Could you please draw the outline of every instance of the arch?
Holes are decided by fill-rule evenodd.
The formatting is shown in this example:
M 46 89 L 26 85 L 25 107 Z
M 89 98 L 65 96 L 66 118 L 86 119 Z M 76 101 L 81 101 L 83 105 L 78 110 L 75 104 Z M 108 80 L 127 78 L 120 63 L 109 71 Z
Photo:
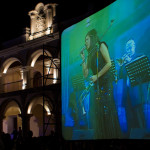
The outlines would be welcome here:
M 34 96 L 35 97 L 31 100 L 29 102 L 27 109 L 27 114 L 31 114 L 33 116 L 30 119 L 30 129 L 33 133 L 33 137 L 37 137 L 43 135 L 43 96 L 41 95 L 37 95 L 36 97 Z M 54 116 L 51 112 L 53 109 L 53 105 L 49 103 L 46 100 L 44 108 L 45 113 L 46 111 L 45 115 L 44 115 L 46 120 L 49 121 L 49 118 L 54 118 Z M 54 128 L 55 128 L 53 123 L 53 125 L 48 126 L 48 136 Z M 51 122 L 53 121 L 52 119 Z
M 15 100 L 12 100 L 8 102 L 5 108 L 4 113 L 4 114 L 11 108 L 9 107 L 13 107 L 12 106 L 16 108 L 16 106 L 21 115 L 21 110 L 18 104 Z
M 31 59 L 29 61 L 29 66 L 34 67 L 35 64 L 38 58 L 42 55 L 43 55 L 43 49 L 40 49 L 38 50 L 33 53 L 32 52 Z M 52 56 L 50 52 L 46 50 L 45 50 L 48 56 Z M 46 56 L 45 52 L 44 55 Z
M 19 127 L 22 127 L 22 120 L 19 116 L 20 113 L 21 115 L 21 108 L 19 104 L 16 100 L 12 99 L 7 99 L 9 100 L 5 100 L 5 101 L 2 105 L 3 108 L 2 111 L 3 116 L 5 116 L 2 123 L 3 123 L 2 128 L 3 132 L 11 134 L 15 128 L 16 131 Z
M 2 73 L 6 74 L 8 70 L 9 67 L 15 62 L 20 62 L 18 63 L 22 64 L 20 60 L 18 58 L 12 57 L 10 58 L 9 58 L 6 60 L 5 61 L 3 64 L 3 66 Z
M 7 108 L 9 107 L 12 102 L 16 104 L 16 106 L 17 104 L 20 109 L 20 112 L 22 112 L 22 110 L 21 105 L 17 99 L 11 98 L 7 98 L 9 99 L 5 99 L 4 102 L 1 103 L 0 108 L 0 114 L 4 114 L 5 113 Z
M 35 97 L 31 100 L 30 101 L 30 102 L 27 109 L 27 114 L 32 114 L 32 110 L 33 110 L 35 106 L 39 104 L 40 105 L 43 107 L 43 96 L 41 95 L 37 95 L 36 97 L 34 96 Z M 45 106 L 44 107 L 48 115 L 51 115 L 51 111 L 53 110 L 53 106 L 51 102 L 51 104 L 46 101 L 45 104 Z M 44 97 L 48 99 L 50 98 Z
M 35 8 L 36 11 L 38 12 L 41 8 L 44 9 L 44 4 L 41 2 L 37 4 Z

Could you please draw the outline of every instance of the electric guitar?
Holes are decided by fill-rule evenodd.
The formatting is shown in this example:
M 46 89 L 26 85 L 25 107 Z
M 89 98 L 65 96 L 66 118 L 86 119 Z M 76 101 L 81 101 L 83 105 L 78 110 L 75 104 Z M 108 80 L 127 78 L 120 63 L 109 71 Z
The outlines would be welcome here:
M 83 91 L 79 98 L 79 104 L 81 107 L 81 111 L 82 115 L 85 115 L 86 113 L 85 109 L 84 104 L 83 104 L 85 99 L 88 95 L 90 91 L 90 90 L 94 85 L 94 84 L 91 80 Z

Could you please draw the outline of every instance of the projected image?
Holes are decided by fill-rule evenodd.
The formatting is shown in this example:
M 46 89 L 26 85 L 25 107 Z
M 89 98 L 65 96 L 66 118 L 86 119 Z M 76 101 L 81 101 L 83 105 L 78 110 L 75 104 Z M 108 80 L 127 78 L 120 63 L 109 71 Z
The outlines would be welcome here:
M 145 0 L 141 1 L 137 0 L 118 0 L 105 8 L 64 30 L 62 34 L 61 56 L 62 106 L 62 133 L 64 138 L 68 140 L 104 139 L 150 139 L 150 60 L 150 55 L 149 51 L 150 47 L 150 24 L 149 26 L 150 18 L 150 0 Z

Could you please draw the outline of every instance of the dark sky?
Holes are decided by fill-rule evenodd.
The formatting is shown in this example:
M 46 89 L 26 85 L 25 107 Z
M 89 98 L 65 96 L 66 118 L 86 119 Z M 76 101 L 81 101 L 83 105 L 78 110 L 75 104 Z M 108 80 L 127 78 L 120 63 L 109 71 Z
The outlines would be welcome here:
M 55 2 L 59 4 L 59 5 L 57 9 L 57 16 L 60 21 L 65 20 L 83 15 L 88 11 L 93 9 L 98 11 L 111 3 L 116 0 L 89 0 L 91 1 L 84 0 L 18 0 L 20 1 L 13 0 L 9 0 L 11 1 L 4 0 L 2 4 L 1 5 L 0 13 L 1 23 L 1 30 L 0 43 L 10 40 L 22 34 L 23 28 L 28 27 L 30 27 L 30 18 L 28 15 L 28 13 L 29 11 L 34 9 L 36 5 L 40 2 L 43 2 L 44 4 L 51 3 Z

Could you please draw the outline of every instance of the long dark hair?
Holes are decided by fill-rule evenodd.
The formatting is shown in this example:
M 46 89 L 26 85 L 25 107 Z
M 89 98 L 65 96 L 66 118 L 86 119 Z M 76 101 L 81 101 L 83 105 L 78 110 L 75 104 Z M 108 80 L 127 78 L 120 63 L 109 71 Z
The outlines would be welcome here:
M 92 63 L 93 57 L 93 56 L 97 57 L 95 55 L 97 51 L 97 48 L 99 48 L 102 42 L 103 43 L 106 45 L 107 49 L 108 48 L 107 44 L 103 41 L 101 42 L 97 34 L 97 31 L 94 29 L 90 30 L 86 35 L 86 37 L 89 36 L 90 38 L 90 46 L 87 50 L 88 52 L 87 63 L 87 67 L 90 68 L 93 62 Z
M 86 50 L 89 52 L 93 49 L 95 48 L 93 47 L 97 46 L 95 45 L 100 43 L 99 38 L 97 34 L 97 31 L 94 29 L 90 30 L 86 35 L 86 37 L 89 36 L 90 38 L 90 45 L 89 49 Z

